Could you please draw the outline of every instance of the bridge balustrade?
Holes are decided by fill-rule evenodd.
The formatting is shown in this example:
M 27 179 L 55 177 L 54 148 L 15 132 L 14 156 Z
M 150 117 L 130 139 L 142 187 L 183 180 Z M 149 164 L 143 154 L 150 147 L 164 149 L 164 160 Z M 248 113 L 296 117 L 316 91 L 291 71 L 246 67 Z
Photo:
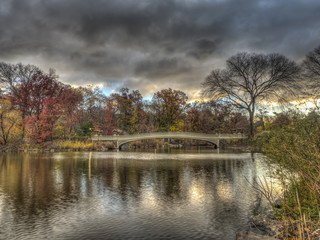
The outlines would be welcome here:
M 243 139 L 248 137 L 242 134 L 219 134 L 221 133 L 213 134 L 200 133 L 184 132 L 155 132 L 153 133 L 145 133 L 129 135 L 109 135 L 95 136 L 91 138 L 94 141 L 116 141 L 117 145 L 117 148 L 120 148 L 123 144 L 134 141 L 141 140 L 149 139 L 166 138 L 180 138 L 200 140 L 207 141 L 212 143 L 219 147 L 219 141 L 225 139 L 225 140 L 236 139 Z

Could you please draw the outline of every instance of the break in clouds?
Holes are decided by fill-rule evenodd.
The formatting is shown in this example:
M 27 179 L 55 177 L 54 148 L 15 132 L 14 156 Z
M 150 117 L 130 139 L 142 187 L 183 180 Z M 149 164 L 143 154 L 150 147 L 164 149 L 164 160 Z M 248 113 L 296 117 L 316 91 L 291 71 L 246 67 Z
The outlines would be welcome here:
M 252 51 L 265 53 L 278 52 L 300 62 L 307 52 L 320 45 L 320 2 L 316 0 L 204 0 L 67 0 L 0 0 L 0 61 L 15 63 L 34 64 L 45 70 L 52 68 L 56 69 L 62 82 L 77 85 L 95 84 L 106 88 L 108 92 L 124 87 L 139 89 L 144 96 L 150 95 L 156 91 L 169 87 L 184 91 L 192 98 L 197 98 L 201 89 L 201 83 L 213 68 L 222 67 L 227 58 L 241 51 Z

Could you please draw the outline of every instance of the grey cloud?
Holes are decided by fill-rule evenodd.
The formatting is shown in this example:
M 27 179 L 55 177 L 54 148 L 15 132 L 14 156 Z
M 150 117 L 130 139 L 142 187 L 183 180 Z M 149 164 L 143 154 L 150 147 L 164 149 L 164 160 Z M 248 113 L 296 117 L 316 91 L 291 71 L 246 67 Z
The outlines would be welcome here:
M 64 82 L 79 84 L 92 83 L 103 84 L 108 87 L 125 84 L 146 93 L 157 87 L 172 85 L 180 88 L 188 93 L 194 92 L 195 87 L 200 89 L 200 84 L 207 72 L 207 66 L 213 63 L 220 66 L 228 57 L 240 51 L 279 52 L 300 61 L 308 51 L 320 44 L 320 30 L 318 24 L 320 20 L 320 2 L 316 0 L 292 0 L 288 1 L 268 0 L 161 0 L 150 1 L 146 0 L 81 0 L 49 0 L 1 0 L 0 5 L 0 61 L 21 62 L 35 64 L 45 68 L 54 67 Z
M 218 52 L 218 41 L 214 41 L 206 39 L 200 39 L 193 44 L 192 49 L 187 54 L 199 60 L 203 59 L 204 58 L 212 56 L 217 50 Z
M 187 62 L 180 58 L 166 58 L 164 57 L 160 59 L 148 59 L 141 62 L 137 63 L 137 68 L 136 66 L 135 73 L 139 76 L 143 76 L 147 78 L 154 79 L 160 78 L 177 75 L 188 72 L 190 68 L 190 66 Z

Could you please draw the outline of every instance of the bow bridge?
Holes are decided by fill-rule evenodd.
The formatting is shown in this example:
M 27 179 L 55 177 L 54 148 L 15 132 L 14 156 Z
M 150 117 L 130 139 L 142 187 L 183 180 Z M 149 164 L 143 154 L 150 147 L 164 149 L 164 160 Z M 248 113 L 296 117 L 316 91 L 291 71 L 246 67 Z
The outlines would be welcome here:
M 94 141 L 112 141 L 116 142 L 117 149 L 120 149 L 122 145 L 130 142 L 142 140 L 153 139 L 163 139 L 167 138 L 182 139 L 189 139 L 206 141 L 215 144 L 219 149 L 220 140 L 225 140 L 244 139 L 248 137 L 242 134 L 207 134 L 201 133 L 179 132 L 155 132 L 153 133 L 148 133 L 128 135 L 111 135 L 93 136 L 91 139 Z

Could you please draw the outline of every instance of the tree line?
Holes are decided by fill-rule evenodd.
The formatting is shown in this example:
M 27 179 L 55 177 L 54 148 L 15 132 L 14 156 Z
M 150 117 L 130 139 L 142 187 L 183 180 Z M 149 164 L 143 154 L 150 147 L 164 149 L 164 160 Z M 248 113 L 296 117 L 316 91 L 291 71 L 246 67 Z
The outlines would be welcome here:
M 155 92 L 151 100 L 144 100 L 139 90 L 131 90 L 125 87 L 107 97 L 100 88 L 90 86 L 77 88 L 61 83 L 53 69 L 46 73 L 34 65 L 10 64 L 2 62 L 0 65 L 1 87 L 0 112 L 0 140 L 1 144 L 28 142 L 38 144 L 45 144 L 54 140 L 61 139 L 66 140 L 85 139 L 94 134 L 110 135 L 117 134 L 130 134 L 163 131 L 186 131 L 211 133 L 240 131 L 238 132 L 246 132 L 247 126 L 247 121 L 244 115 L 234 110 L 231 104 L 226 104 L 216 101 L 188 103 L 188 96 L 180 90 L 166 89 Z
M 265 104 L 271 101 L 277 101 L 284 102 L 299 98 L 304 98 L 313 101 L 318 108 L 320 68 L 320 46 L 307 55 L 302 64 L 298 64 L 279 54 L 240 53 L 227 59 L 225 69 L 214 69 L 202 83 L 203 95 L 212 99 L 210 101 L 194 102 L 188 102 L 188 95 L 182 91 L 169 88 L 160 90 L 153 94 L 152 100 L 144 100 L 139 90 L 131 90 L 127 88 L 123 88 L 109 96 L 105 95 L 101 89 L 90 86 L 77 88 L 60 82 L 57 74 L 52 69 L 47 73 L 34 65 L 12 64 L 0 62 L 0 81 L 1 85 L 0 106 L 0 141 L 2 145 L 24 141 L 42 144 L 58 139 L 72 140 L 78 138 L 87 138 L 94 134 L 129 134 L 162 131 L 184 131 L 208 133 L 231 133 L 235 132 L 246 133 L 253 138 L 256 127 L 255 122 L 258 104 Z

